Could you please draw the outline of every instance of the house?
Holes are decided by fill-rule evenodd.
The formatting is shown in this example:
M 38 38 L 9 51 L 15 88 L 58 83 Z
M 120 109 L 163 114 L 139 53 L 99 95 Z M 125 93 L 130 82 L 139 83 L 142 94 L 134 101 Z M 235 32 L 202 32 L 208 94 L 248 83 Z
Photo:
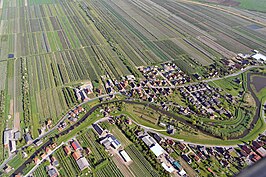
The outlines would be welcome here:
M 50 159 L 52 163 L 52 165 L 57 167 L 58 165 L 59 167 L 59 162 L 57 160 L 53 155 L 51 158 L 50 156 Z
M 45 150 L 47 154 L 51 153 L 53 151 L 48 147 L 46 147 Z
M 71 148 L 70 150 L 69 146 L 65 146 L 64 149 L 64 150 L 67 155 L 71 154 Z
M 127 154 L 125 150 L 121 150 L 120 152 L 119 150 L 119 153 L 125 162 L 129 162 L 132 161 L 128 154 Z
M 265 157 L 266 155 L 266 150 L 262 147 L 261 147 L 256 150 L 257 154 L 258 154 L 262 157 Z
M 34 158 L 34 163 L 37 164 L 40 162 L 40 159 L 37 157 Z
M 167 144 L 168 144 L 172 146 L 175 145 L 175 141 L 171 139 L 168 139 L 166 140 Z
M 46 154 L 44 153 L 42 153 L 41 156 L 42 159 L 45 159 L 46 158 Z
M 184 154 L 185 155 L 180 156 L 189 164 L 191 164 L 192 161 L 191 160 L 188 156 Z
M 49 170 L 48 168 L 48 173 L 49 177 L 57 177 L 58 175 L 57 170 L 56 172 L 55 168 L 50 168 Z
M 159 143 L 161 143 L 163 140 L 159 135 L 155 133 L 154 135 L 153 133 L 153 138 Z
M 261 147 L 262 145 L 257 141 L 252 141 L 252 149 L 255 150 Z
M 182 143 L 179 143 L 178 146 L 181 151 L 184 151 L 186 149 L 186 145 Z
M 80 152 L 73 152 L 72 154 L 73 158 L 77 161 L 81 156 Z
M 255 162 L 261 159 L 262 158 L 258 155 L 254 153 L 254 154 L 251 155 L 251 159 L 254 163 Z
M 9 165 L 5 165 L 3 169 L 5 173 L 9 173 L 12 169 Z
M 40 140 L 37 141 L 33 143 L 37 146 L 40 146 L 43 142 Z
M 72 141 L 71 145 L 75 151 L 77 150 L 81 150 L 82 149 L 79 143 L 75 140 L 73 140 L 73 143 Z
M 243 150 L 249 155 L 251 153 L 251 149 L 249 148 L 245 145 L 244 145 L 240 148 Z
M 86 158 L 84 157 L 81 158 L 76 161 L 81 171 L 84 170 L 84 169 L 89 167 L 89 164 Z
M 31 133 L 26 133 L 24 138 L 25 138 L 26 143 L 29 144 L 31 143 L 33 139 L 32 138 L 30 134 Z

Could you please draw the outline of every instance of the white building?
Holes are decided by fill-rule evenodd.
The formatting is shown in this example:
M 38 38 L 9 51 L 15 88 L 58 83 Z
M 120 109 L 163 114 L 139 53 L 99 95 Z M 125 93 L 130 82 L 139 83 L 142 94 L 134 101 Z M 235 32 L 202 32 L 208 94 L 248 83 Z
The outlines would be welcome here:
M 266 56 L 260 53 L 257 53 L 251 56 L 252 58 L 257 60 L 258 61 L 262 62 L 266 62 Z
M 126 162 L 132 161 L 128 154 L 127 154 L 125 150 L 122 150 L 119 152 L 121 156 L 124 160 Z
M 158 157 L 163 154 L 167 152 L 157 143 L 155 145 L 151 146 L 150 150 L 157 156 L 155 157 Z
M 174 166 L 168 166 L 167 164 L 163 163 L 161 164 L 166 171 L 170 173 L 174 172 L 176 170 L 172 167 Z

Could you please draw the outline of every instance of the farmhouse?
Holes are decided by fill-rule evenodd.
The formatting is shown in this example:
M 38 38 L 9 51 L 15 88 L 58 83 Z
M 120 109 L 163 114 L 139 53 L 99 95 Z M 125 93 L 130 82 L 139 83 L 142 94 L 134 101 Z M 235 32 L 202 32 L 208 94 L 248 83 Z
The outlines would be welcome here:
M 131 161 L 131 159 L 128 154 L 127 154 L 125 150 L 121 150 L 120 152 L 119 150 L 119 153 L 125 162 L 127 162 Z
M 80 158 L 80 159 L 76 161 L 81 171 L 84 170 L 84 169 L 89 167 L 89 164 L 86 158 L 84 157 Z
M 111 146 L 115 149 L 118 149 L 121 145 L 121 143 L 115 138 L 117 137 L 115 137 L 111 134 L 107 134 L 105 138 L 100 141 L 100 143 L 104 146 L 105 146 L 106 149 L 110 149 L 110 145 Z
M 260 62 L 266 62 L 266 56 L 262 54 L 258 53 L 255 54 L 251 56 L 254 60 L 255 59 Z

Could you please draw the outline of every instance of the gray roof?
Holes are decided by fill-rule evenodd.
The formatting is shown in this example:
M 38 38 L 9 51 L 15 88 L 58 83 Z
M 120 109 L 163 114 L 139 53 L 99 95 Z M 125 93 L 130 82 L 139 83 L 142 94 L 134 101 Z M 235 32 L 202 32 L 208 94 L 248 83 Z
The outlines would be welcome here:
M 86 158 L 84 157 L 80 158 L 80 159 L 76 161 L 81 171 L 82 170 L 86 168 L 89 167 L 89 164 Z

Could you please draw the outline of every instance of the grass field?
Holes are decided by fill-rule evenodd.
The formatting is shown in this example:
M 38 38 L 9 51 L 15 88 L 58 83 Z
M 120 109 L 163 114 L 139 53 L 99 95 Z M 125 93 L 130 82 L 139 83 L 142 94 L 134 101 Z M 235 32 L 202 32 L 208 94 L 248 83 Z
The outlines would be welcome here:
M 235 0 L 239 2 L 240 2 L 240 7 L 250 10 L 265 12 L 266 12 L 266 4 L 264 0 Z

